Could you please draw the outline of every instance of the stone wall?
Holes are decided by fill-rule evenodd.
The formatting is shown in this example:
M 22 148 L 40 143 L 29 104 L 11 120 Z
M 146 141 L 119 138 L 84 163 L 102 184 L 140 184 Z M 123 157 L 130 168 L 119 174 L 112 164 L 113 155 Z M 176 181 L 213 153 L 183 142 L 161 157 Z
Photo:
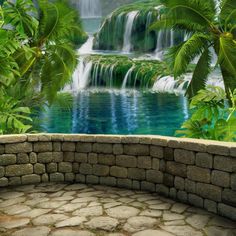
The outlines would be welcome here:
M 157 136 L 113 136 L 71 135 L 49 135 L 42 134 L 36 135 L 0 136 L 0 187 L 15 185 L 63 181 L 114 186 L 156 192 L 195 206 L 204 208 L 211 212 L 236 220 L 236 143 L 225 143 L 209 141 L 186 139 L 181 139 Z

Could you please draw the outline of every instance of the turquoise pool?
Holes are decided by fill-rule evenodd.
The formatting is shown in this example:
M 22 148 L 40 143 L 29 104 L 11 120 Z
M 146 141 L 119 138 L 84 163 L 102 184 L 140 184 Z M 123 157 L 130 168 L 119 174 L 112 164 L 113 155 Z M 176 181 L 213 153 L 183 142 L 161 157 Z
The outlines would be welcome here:
M 175 131 L 180 128 L 181 124 L 188 118 L 189 114 L 187 100 L 181 95 L 166 94 L 147 92 L 142 92 L 134 90 L 104 90 L 91 89 L 84 91 L 80 91 L 77 95 L 73 95 L 73 98 L 71 102 L 71 109 L 67 109 L 66 107 L 59 105 L 54 105 L 41 113 L 40 119 L 42 123 L 42 131 L 53 133 L 75 133 L 98 134 L 145 134 L 174 135 Z

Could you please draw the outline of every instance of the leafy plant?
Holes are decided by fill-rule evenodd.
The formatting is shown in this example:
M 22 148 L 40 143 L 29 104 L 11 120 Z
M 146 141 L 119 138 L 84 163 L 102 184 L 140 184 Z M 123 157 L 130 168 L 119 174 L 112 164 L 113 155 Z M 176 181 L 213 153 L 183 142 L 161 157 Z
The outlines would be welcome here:
M 185 73 L 189 65 L 194 59 L 198 59 L 191 81 L 187 90 L 188 97 L 192 97 L 197 94 L 197 92 L 205 87 L 207 78 L 211 71 L 210 64 L 211 66 L 212 52 L 211 48 L 214 50 L 218 58 L 217 64 L 219 64 L 222 74 L 228 99 L 230 100 L 230 91 L 234 91 L 236 87 L 236 10 L 236 0 L 219 0 L 221 1 L 209 0 L 205 1 L 201 0 L 159 0 L 163 4 L 161 20 L 158 21 L 150 28 L 158 30 L 162 28 L 169 28 L 175 30 L 181 30 L 185 32 L 189 39 L 170 49 L 167 55 L 167 59 L 172 66 L 175 77 L 177 77 Z M 219 2 L 219 8 L 217 5 Z
M 209 86 L 204 90 L 200 90 L 196 96 L 191 99 L 190 109 L 192 110 L 192 115 L 190 119 L 185 122 L 182 126 L 182 130 L 177 131 L 176 134 L 186 137 L 193 138 L 207 139 L 225 141 L 236 141 L 236 89 L 231 95 L 231 107 L 226 102 L 226 93 L 222 88 Z

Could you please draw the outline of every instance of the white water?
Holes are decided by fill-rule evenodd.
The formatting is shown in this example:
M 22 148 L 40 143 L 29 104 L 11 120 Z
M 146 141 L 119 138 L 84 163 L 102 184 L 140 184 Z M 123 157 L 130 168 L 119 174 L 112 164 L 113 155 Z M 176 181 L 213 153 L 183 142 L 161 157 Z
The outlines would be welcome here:
M 131 11 L 133 12 L 129 12 L 126 17 L 127 18 L 126 23 L 125 29 L 124 36 L 123 48 L 122 51 L 128 53 L 131 51 L 132 47 L 131 39 L 133 26 L 134 21 L 136 16 L 137 16 L 138 12 L 139 11 Z
M 72 90 L 76 92 L 82 89 L 85 89 L 89 84 L 90 77 L 92 66 L 92 62 L 85 62 L 85 58 L 81 57 L 80 56 L 80 60 L 76 70 L 75 71 L 73 75 L 73 77 Z
M 122 89 L 126 89 L 127 84 L 128 80 L 129 79 L 130 79 L 132 73 L 135 67 L 133 66 L 127 71 L 129 72 L 127 72 L 122 84 Z
M 87 54 L 91 54 L 93 50 L 92 47 L 93 49 L 93 42 L 94 36 L 89 36 L 86 42 L 79 48 L 78 53 L 81 55 Z
M 72 0 L 72 3 L 80 10 L 80 14 L 81 18 L 100 18 L 102 16 L 102 12 L 100 0 Z

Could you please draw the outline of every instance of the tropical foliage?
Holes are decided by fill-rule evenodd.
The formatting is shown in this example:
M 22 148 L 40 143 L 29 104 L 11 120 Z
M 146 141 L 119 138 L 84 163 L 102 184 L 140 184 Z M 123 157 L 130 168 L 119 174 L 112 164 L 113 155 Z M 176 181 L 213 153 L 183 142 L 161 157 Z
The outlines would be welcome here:
M 236 89 L 230 96 L 231 105 L 229 106 L 225 101 L 226 97 L 226 93 L 222 88 L 218 87 L 209 87 L 205 90 L 200 90 L 197 95 L 192 98 L 190 106 L 192 113 L 191 118 L 184 123 L 181 130 L 176 132 L 178 135 L 182 135 L 185 137 L 207 139 L 225 141 L 236 141 Z
M 204 88 L 209 74 L 211 71 L 212 50 L 214 50 L 218 58 L 217 64 L 219 64 L 222 74 L 228 99 L 230 99 L 230 91 L 234 91 L 236 87 L 236 4 L 236 0 L 222 0 L 218 1 L 212 0 L 159 0 L 163 4 L 161 20 L 155 23 L 152 27 L 158 30 L 163 27 L 171 29 L 184 31 L 188 37 L 188 39 L 176 46 L 170 49 L 167 55 L 167 59 L 173 68 L 175 78 L 186 72 L 188 66 L 193 60 L 197 60 L 197 62 L 191 82 L 186 93 L 191 97 L 196 95 L 199 90 Z
M 78 19 L 77 12 L 70 8 L 66 2 L 62 1 L 49 2 L 48 0 L 39 0 L 37 8 L 31 0 L 18 0 L 14 1 L 5 1 L 0 8 L 0 111 L 0 133 L 25 132 L 30 129 L 29 123 L 31 123 L 29 116 L 43 101 L 51 103 L 56 97 L 58 91 L 64 87 L 69 81 L 77 63 L 77 56 L 75 52 L 75 41 L 77 42 L 85 40 L 85 35 L 81 28 L 81 24 Z

